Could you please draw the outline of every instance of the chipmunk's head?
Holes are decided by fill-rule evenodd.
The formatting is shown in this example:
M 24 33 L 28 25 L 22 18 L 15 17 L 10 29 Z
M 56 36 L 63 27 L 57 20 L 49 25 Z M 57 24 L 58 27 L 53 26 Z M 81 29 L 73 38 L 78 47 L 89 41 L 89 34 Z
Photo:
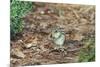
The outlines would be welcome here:
M 57 28 L 53 28 L 51 32 L 52 38 L 59 38 L 59 36 L 64 35 L 64 32 L 60 29 L 62 28 L 55 27 Z
M 51 33 L 53 38 L 58 38 L 61 34 L 60 30 L 58 29 L 53 29 Z

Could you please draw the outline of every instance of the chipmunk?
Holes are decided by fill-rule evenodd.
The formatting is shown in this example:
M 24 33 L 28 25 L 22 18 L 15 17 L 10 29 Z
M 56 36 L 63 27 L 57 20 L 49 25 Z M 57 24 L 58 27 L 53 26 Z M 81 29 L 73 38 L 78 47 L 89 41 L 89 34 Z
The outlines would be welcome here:
M 58 28 L 54 28 L 54 30 L 53 28 L 50 35 L 50 39 L 54 42 L 54 44 L 59 47 L 56 48 L 62 48 L 64 44 L 65 40 L 65 34 L 62 30 Z

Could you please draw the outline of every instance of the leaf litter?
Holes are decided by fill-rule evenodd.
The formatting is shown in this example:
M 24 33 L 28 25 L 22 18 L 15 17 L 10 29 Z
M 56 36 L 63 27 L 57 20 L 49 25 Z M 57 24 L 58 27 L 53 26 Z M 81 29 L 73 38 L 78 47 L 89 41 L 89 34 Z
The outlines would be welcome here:
M 81 41 L 89 35 L 94 35 L 95 31 L 95 6 L 93 5 L 84 5 L 60 4 L 56 4 L 40 3 L 36 3 L 32 6 L 35 6 L 36 8 L 35 10 L 30 12 L 30 13 L 23 17 L 24 23 L 24 28 L 22 34 L 22 36 L 16 36 L 20 38 L 19 39 L 13 40 L 11 40 L 11 51 L 10 49 L 11 55 L 11 65 L 12 67 L 22 65 L 22 66 L 29 65 L 33 65 L 50 64 L 68 63 L 78 62 L 78 53 L 82 48 L 85 44 Z M 53 41 L 49 39 L 49 37 L 51 34 L 51 32 L 54 27 L 57 27 L 62 28 L 65 34 L 65 41 L 63 47 L 65 48 L 59 49 L 54 49 L 57 47 Z

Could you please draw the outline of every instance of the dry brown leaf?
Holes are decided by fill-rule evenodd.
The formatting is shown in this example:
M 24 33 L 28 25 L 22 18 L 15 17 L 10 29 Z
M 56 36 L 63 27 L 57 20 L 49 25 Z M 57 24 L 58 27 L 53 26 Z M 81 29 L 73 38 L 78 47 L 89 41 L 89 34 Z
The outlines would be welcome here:
M 19 58 L 25 58 L 25 54 L 20 50 L 16 48 L 17 49 L 13 49 L 11 50 L 12 54 L 13 55 L 17 56 Z

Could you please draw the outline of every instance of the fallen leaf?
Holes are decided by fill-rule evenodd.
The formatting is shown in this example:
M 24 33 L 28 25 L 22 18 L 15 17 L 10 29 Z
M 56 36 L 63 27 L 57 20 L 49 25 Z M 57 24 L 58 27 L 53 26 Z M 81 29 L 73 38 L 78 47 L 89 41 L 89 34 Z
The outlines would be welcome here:
M 20 50 L 16 48 L 17 49 L 12 49 L 11 51 L 13 55 L 17 56 L 19 58 L 25 58 L 25 54 Z

